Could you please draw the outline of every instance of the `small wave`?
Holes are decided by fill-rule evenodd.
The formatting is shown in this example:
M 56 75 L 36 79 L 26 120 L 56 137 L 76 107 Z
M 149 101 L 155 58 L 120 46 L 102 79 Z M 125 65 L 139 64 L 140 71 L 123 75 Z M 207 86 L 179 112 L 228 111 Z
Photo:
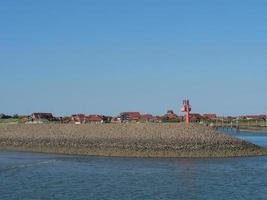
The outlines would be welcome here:
M 16 170 L 20 169 L 24 169 L 33 167 L 49 164 L 54 163 L 57 161 L 55 160 L 46 160 L 48 161 L 43 161 L 32 163 L 23 164 L 10 166 L 6 168 L 0 169 L 0 173 L 8 171 Z

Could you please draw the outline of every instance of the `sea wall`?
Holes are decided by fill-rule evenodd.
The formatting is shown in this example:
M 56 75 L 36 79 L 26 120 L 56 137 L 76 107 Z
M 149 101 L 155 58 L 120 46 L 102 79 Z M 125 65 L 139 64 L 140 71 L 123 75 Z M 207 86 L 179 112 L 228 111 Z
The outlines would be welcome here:
M 266 155 L 266 150 L 255 145 L 227 135 L 215 131 L 202 125 L 192 124 L 189 125 L 181 123 L 166 124 L 142 123 L 134 123 L 130 124 L 87 124 L 83 125 L 65 124 L 18 124 L 14 125 L 0 124 L 0 150 L 13 150 L 70 154 L 89 155 L 114 156 L 153 157 L 217 157 L 240 156 Z

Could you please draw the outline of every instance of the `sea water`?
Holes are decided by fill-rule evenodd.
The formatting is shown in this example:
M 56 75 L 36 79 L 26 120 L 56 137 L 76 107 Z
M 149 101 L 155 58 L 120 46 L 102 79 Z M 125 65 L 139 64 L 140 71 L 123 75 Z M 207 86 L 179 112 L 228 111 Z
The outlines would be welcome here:
M 36 200 L 41 199 L 112 199 L 116 200 L 127 199 L 177 199 L 181 200 L 198 199 L 212 200 L 229 199 L 267 199 L 267 156 L 227 158 L 193 159 L 161 159 L 139 158 L 120 158 L 85 156 L 73 156 L 46 154 L 15 152 L 0 152 L 0 200 L 25 199 L 32 199 Z M 267 147 L 267 134 L 262 133 L 258 134 L 243 132 L 231 132 L 235 136 L 258 144 Z

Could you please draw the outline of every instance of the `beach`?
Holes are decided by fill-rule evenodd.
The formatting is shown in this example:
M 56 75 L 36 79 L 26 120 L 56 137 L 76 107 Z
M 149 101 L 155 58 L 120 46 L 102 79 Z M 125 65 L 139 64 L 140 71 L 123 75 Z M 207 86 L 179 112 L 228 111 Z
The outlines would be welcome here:
M 0 150 L 23 151 L 53 153 L 83 155 L 108 156 L 139 157 L 223 157 L 244 156 L 267 155 L 266 149 L 250 143 L 216 131 L 211 128 L 197 124 L 171 123 L 131 123 L 127 124 L 84 124 L 80 125 L 66 124 L 0 124 Z

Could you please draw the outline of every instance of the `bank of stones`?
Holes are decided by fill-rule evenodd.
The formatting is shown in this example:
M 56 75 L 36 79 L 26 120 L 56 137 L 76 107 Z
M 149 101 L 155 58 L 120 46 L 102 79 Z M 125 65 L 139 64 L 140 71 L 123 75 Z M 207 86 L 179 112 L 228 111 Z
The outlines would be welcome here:
M 23 124 L 10 125 L 4 124 L 0 124 L 0 149 L 5 150 L 16 150 L 58 153 L 111 156 L 125 156 L 148 157 L 215 157 L 238 156 L 266 155 L 266 150 L 255 145 L 241 140 L 215 131 L 210 128 L 196 124 L 187 125 L 182 123 L 164 124 L 153 124 L 148 123 L 140 124 L 133 123 L 131 124 L 87 124 L 83 125 L 65 124 L 33 124 L 29 125 Z

